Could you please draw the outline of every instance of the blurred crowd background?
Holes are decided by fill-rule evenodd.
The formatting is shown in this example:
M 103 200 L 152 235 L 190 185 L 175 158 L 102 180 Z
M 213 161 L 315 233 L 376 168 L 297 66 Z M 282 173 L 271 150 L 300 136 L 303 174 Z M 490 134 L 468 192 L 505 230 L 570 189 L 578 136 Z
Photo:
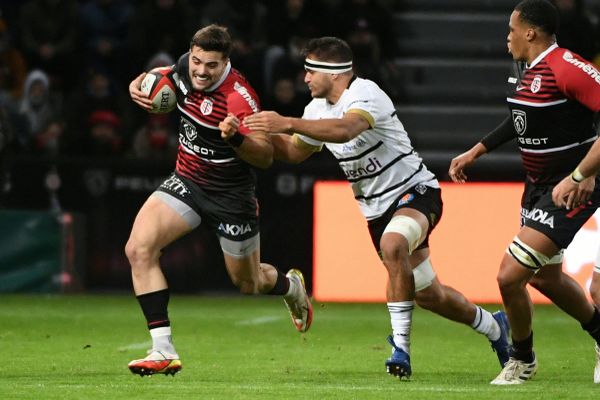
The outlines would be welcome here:
M 129 81 L 138 74 L 158 66 L 173 64 L 189 47 L 190 38 L 197 29 L 210 23 L 227 25 L 234 39 L 233 66 L 243 72 L 257 91 L 265 109 L 273 109 L 285 114 L 300 116 L 308 99 L 303 77 L 301 49 L 308 38 L 325 35 L 335 35 L 346 39 L 355 51 L 357 73 L 379 80 L 398 53 L 391 32 L 393 3 L 370 0 L 335 1 L 319 0 L 209 0 L 205 1 L 177 0 L 26 0 L 0 2 L 0 94 L 2 145 L 15 152 L 41 155 L 112 156 L 139 158 L 173 157 L 177 146 L 176 121 L 172 116 L 147 115 L 136 109 L 128 97 L 127 88 Z
M 408 1 L 396 0 L 208 0 L 204 1 L 182 0 L 3 0 L 0 4 L 0 124 L 2 146 L 15 152 L 53 156 L 61 154 L 115 156 L 138 158 L 172 157 L 176 149 L 176 122 L 173 117 L 145 115 L 134 107 L 127 94 L 127 83 L 140 72 L 159 66 L 171 64 L 188 49 L 190 38 L 197 29 L 210 23 L 219 23 L 228 26 L 235 42 L 232 64 L 244 73 L 258 92 L 264 108 L 299 117 L 308 98 L 303 76 L 301 50 L 307 39 L 324 35 L 334 35 L 346 39 L 354 50 L 356 71 L 361 76 L 374 79 L 390 93 L 395 101 L 402 102 L 401 89 L 396 86 L 394 61 L 403 56 L 397 45 L 394 13 L 400 12 Z M 562 15 L 560 44 L 591 60 L 598 60 L 598 1 L 556 0 Z
M 0 279 L 10 291 L 34 285 L 45 276 L 56 282 L 56 270 L 64 271 L 58 281 L 66 284 L 77 275 L 85 288 L 130 288 L 130 270 L 122 249 L 139 206 L 172 169 L 178 144 L 176 115 L 151 115 L 136 107 L 128 95 L 128 83 L 142 71 L 174 63 L 188 48 L 193 32 L 210 23 L 227 25 L 235 42 L 231 64 L 246 76 L 260 96 L 263 109 L 274 110 L 286 115 L 299 116 L 310 99 L 305 83 L 301 50 L 308 39 L 331 34 L 347 40 L 354 52 L 354 69 L 359 76 L 373 79 L 390 95 L 416 149 L 441 181 L 448 179 L 446 172 L 451 158 L 466 150 L 506 117 L 505 81 L 514 66 L 506 48 L 509 15 L 518 0 L 53 0 L 0 0 L 0 214 Z M 311 285 L 313 200 L 312 189 L 315 180 L 336 180 L 344 178 L 333 159 L 324 151 L 297 167 L 277 163 L 259 174 L 257 193 L 261 203 L 261 245 L 264 259 L 277 265 L 300 267 Z M 214 268 L 223 261 L 213 234 L 200 229 L 172 246 L 163 257 L 172 287 L 181 290 L 231 287 L 223 268 Z M 562 19 L 557 43 L 600 65 L 600 0 L 554 0 Z M 471 181 L 521 181 L 522 169 L 514 143 L 508 143 L 487 156 L 468 173 Z M 43 236 L 38 224 L 47 216 L 50 220 L 47 237 L 60 244 L 48 245 L 43 268 L 29 254 L 39 254 Z M 26 271 L 20 284 L 15 271 Z

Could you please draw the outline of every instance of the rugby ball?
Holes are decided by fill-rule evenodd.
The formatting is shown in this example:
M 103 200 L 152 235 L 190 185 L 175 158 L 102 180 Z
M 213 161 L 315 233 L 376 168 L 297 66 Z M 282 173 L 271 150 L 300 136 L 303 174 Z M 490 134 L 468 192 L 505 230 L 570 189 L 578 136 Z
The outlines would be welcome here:
M 177 106 L 176 93 L 178 82 L 178 74 L 170 67 L 161 67 L 153 69 L 147 73 L 142 82 L 141 87 L 141 91 L 146 94 L 152 102 L 152 106 L 151 113 L 161 114 L 171 112 Z

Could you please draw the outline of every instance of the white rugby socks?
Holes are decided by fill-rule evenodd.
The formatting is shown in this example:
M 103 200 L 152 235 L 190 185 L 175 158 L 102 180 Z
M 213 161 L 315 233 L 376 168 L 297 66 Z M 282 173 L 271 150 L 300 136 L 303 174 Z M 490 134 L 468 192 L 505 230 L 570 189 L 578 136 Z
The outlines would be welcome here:
M 177 356 L 177 353 L 172 342 L 171 327 L 167 326 L 168 327 L 161 327 L 149 330 L 152 338 L 152 349 L 155 350 L 168 353 L 171 355 Z
M 387 304 L 390 315 L 394 341 L 395 345 L 403 350 L 408 354 L 410 354 L 410 336 L 412 321 L 412 314 L 414 307 L 414 301 L 404 301 L 400 302 L 388 302 Z
M 489 311 L 485 310 L 478 306 L 476 306 L 476 315 L 474 320 L 471 326 L 476 331 L 487 336 L 489 340 L 494 341 L 498 340 L 501 334 L 500 328 L 493 316 Z

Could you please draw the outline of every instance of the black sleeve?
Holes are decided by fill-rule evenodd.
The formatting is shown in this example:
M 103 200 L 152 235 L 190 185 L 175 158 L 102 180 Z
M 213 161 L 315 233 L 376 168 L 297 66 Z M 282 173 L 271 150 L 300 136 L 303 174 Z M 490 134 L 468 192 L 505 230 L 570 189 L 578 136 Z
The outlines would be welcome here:
M 492 131 L 488 134 L 480 141 L 486 148 L 487 152 L 490 152 L 494 149 L 514 138 L 514 129 L 511 117 L 509 115 L 505 120 Z

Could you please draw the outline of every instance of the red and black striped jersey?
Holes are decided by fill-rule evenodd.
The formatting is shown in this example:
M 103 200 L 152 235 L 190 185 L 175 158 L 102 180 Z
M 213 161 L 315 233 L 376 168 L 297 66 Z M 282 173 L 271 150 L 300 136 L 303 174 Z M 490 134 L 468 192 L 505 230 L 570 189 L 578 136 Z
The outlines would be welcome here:
M 176 165 L 176 172 L 193 181 L 207 190 L 218 191 L 226 191 L 232 189 L 253 189 L 255 185 L 255 176 L 251 166 L 239 158 L 235 151 L 222 139 L 218 124 L 231 112 L 241 121 L 248 115 L 259 111 L 260 103 L 254 90 L 243 76 L 228 63 L 221 79 L 210 88 L 201 92 L 192 90 L 189 74 L 189 52 L 180 57 L 175 67 L 180 78 L 177 90 L 177 105 L 181 115 L 179 129 L 179 147 Z M 239 132 L 245 136 L 250 131 L 240 123 Z
M 513 77 L 509 78 L 509 93 L 507 99 L 523 163 L 530 181 L 536 183 L 554 183 L 559 181 L 571 172 L 587 152 L 597 137 L 594 127 L 593 119 L 594 113 L 600 110 L 600 73 L 593 65 L 575 54 L 554 44 L 521 71 L 520 78 Z

